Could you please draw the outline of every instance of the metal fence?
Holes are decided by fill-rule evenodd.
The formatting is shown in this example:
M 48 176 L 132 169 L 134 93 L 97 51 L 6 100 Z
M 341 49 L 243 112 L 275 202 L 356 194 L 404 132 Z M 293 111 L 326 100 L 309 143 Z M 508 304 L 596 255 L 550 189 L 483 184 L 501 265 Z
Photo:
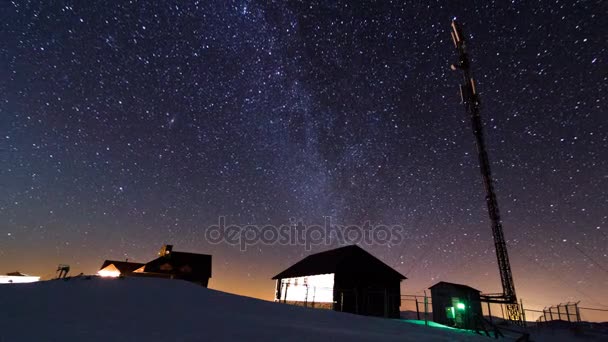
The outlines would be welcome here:
M 608 309 L 593 308 L 587 307 L 581 307 L 578 302 L 568 302 L 566 303 L 561 303 L 558 305 L 547 307 L 540 311 L 541 310 L 535 311 L 540 314 L 536 322 L 540 324 L 559 321 L 568 322 L 604 322 L 608 321 Z
M 405 319 L 426 320 L 433 320 L 432 311 L 432 304 L 430 296 L 420 295 L 401 295 L 401 304 L 400 309 L 401 313 L 401 317 Z
M 557 305 L 544 308 L 541 315 L 536 322 L 541 324 L 546 322 L 553 321 L 581 322 L 581 318 L 580 311 L 578 306 L 579 302 L 570 302 L 566 303 L 561 303 Z

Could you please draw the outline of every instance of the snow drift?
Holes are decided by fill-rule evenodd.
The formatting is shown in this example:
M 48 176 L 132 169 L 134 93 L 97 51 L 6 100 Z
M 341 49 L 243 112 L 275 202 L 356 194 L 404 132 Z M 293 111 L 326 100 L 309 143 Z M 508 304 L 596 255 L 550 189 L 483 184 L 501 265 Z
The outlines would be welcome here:
M 0 341 L 223 341 L 416 341 L 425 340 L 440 341 L 489 340 L 474 334 L 415 325 L 396 320 L 368 317 L 317 309 L 298 307 L 229 294 L 204 288 L 182 281 L 146 278 L 104 279 L 95 277 L 91 279 L 79 278 L 42 282 L 31 284 L 7 285 L 0 287 Z

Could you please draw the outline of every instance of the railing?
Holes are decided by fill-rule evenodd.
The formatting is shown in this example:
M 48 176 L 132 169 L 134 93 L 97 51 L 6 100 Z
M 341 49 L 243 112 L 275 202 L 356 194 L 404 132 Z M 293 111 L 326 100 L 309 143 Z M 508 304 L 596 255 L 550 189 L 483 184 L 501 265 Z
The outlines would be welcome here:
M 608 321 L 608 309 L 584 307 L 579 306 L 579 302 L 570 302 L 544 308 L 542 311 L 536 311 L 541 314 L 536 322 L 540 325 L 555 321 L 570 322 L 597 322 Z
M 400 310 L 403 318 L 410 319 L 423 320 L 427 320 L 432 321 L 433 318 L 432 313 L 432 302 L 430 296 L 418 295 L 401 295 L 401 305 Z
M 540 324 L 552 321 L 581 322 L 581 317 L 578 305 L 580 302 L 569 302 L 567 303 L 561 303 L 555 306 L 546 307 L 542 311 L 542 315 L 537 319 L 537 323 L 541 323 Z

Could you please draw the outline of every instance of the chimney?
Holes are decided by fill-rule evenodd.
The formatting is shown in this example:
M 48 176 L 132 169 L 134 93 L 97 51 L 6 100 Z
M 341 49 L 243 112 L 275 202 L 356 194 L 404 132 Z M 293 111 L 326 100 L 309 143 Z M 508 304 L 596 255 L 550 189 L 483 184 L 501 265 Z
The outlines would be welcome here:
M 163 245 L 160 250 L 159 252 L 159 256 L 166 256 L 170 255 L 171 252 L 173 247 L 172 245 Z

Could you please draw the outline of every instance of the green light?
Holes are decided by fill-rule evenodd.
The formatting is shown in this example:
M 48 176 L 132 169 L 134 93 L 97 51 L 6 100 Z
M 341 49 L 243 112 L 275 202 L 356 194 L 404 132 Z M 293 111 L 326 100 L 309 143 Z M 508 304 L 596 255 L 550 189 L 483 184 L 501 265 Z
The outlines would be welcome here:
M 457 308 L 461 310 L 464 310 L 465 308 L 465 304 L 463 303 L 457 303 Z

